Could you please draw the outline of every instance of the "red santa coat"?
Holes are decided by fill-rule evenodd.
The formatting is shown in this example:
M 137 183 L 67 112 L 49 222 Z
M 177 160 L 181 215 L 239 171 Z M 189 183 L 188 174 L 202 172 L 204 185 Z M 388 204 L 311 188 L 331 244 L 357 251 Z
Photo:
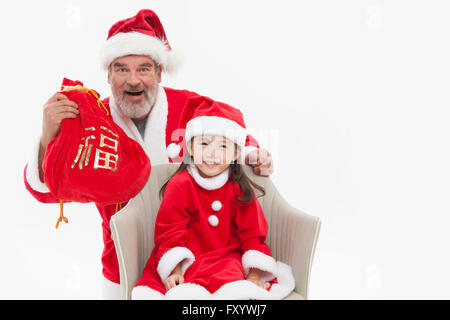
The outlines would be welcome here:
M 209 179 L 201 177 L 195 165 L 189 165 L 187 169 L 176 174 L 168 183 L 155 223 L 155 246 L 141 278 L 136 285 L 132 294 L 133 299 L 150 298 L 191 299 L 260 299 L 283 298 L 295 287 L 291 269 L 287 266 L 271 258 L 269 247 L 265 243 L 268 227 L 261 207 L 256 197 L 249 203 L 235 202 L 242 194 L 239 184 L 228 179 L 228 169 L 218 176 Z M 173 288 L 166 293 L 163 283 L 180 261 L 184 283 Z M 262 269 L 262 281 L 273 283 L 267 291 L 244 279 L 250 268 Z M 283 280 L 279 284 L 276 278 L 280 272 Z
M 159 87 L 158 94 L 155 104 L 147 120 L 145 134 L 142 138 L 132 120 L 122 115 L 119 109 L 112 98 L 107 98 L 102 102 L 110 112 L 113 119 L 125 132 L 129 137 L 137 141 L 143 148 L 146 153 L 149 157 L 152 165 L 172 162 L 172 159 L 168 158 L 166 151 L 166 147 L 173 142 L 177 142 L 184 133 L 177 130 L 180 115 L 186 101 L 190 97 L 198 94 L 190 91 Z M 109 280 L 116 283 L 120 283 L 119 271 L 117 258 L 113 240 L 111 237 L 110 222 L 111 216 L 116 213 L 116 205 L 104 205 L 96 203 L 96 206 L 102 218 L 102 224 L 104 247 L 102 257 L 103 275 Z M 50 193 L 46 185 L 40 181 L 39 177 L 38 162 L 38 142 L 30 160 L 24 170 L 24 180 L 26 189 L 39 201 L 45 203 L 59 203 L 59 199 Z M 246 144 L 247 152 L 251 150 L 259 147 L 256 141 L 249 135 Z M 125 206 L 127 202 L 119 204 L 119 208 Z

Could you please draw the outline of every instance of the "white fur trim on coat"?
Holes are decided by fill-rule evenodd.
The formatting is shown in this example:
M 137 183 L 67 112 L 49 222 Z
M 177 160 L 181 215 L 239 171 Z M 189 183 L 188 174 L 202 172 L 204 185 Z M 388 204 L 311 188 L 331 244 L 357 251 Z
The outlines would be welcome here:
M 31 157 L 26 169 L 26 180 L 33 190 L 43 193 L 49 193 L 50 191 L 45 183 L 41 182 L 39 175 L 38 159 L 39 153 L 40 143 L 40 139 L 38 139 L 36 144 L 36 148 L 32 150 Z
M 188 172 L 193 178 L 197 183 L 199 185 L 203 188 L 207 190 L 213 190 L 218 189 L 225 185 L 225 184 L 228 180 L 229 176 L 229 168 L 228 168 L 218 175 L 214 177 L 208 178 L 206 178 L 202 177 L 198 171 L 198 168 L 193 164 L 189 164 L 186 168 Z
M 208 300 L 212 299 L 212 296 L 208 290 L 202 286 L 197 284 L 191 283 L 183 283 L 174 287 L 167 291 L 165 295 L 166 299 L 173 300 Z
M 270 290 L 266 290 L 247 280 L 241 280 L 228 283 L 219 288 L 212 296 L 213 299 L 226 300 L 234 299 L 239 300 L 255 299 L 262 300 L 276 300 L 285 298 L 295 289 L 295 282 L 291 268 L 287 265 L 278 261 L 276 264 L 277 283 L 271 286 Z M 261 282 L 268 282 L 268 280 L 261 278 Z
M 174 247 L 166 252 L 160 259 L 157 267 L 157 271 L 163 283 L 166 282 L 165 281 L 173 270 L 179 263 L 183 261 L 181 268 L 182 276 L 187 269 L 195 260 L 194 253 L 193 255 L 192 251 L 185 247 Z
M 162 293 L 147 286 L 138 286 L 133 288 L 131 295 L 131 299 L 134 300 L 161 300 L 165 298 L 163 294 Z
M 116 58 L 129 55 L 145 55 L 149 56 L 157 63 L 162 66 L 163 71 L 167 73 L 172 74 L 179 68 L 179 59 L 178 54 L 168 48 L 163 40 L 137 32 L 128 32 L 126 33 L 119 33 L 106 40 L 100 51 L 100 56 L 101 64 L 104 70 L 108 69 L 110 65 Z
M 276 299 L 282 299 L 288 296 L 295 288 L 295 280 L 293 275 L 292 268 L 288 265 L 278 261 L 277 264 L 277 279 L 278 283 L 273 284 L 270 290 L 272 296 Z
M 166 292 L 164 298 L 171 300 L 211 300 L 215 299 L 222 300 L 246 300 L 250 299 L 267 300 L 271 300 L 282 299 L 288 296 L 295 288 L 295 282 L 291 267 L 283 263 L 278 261 L 276 265 L 278 275 L 277 280 L 278 283 L 272 284 L 270 290 L 266 290 L 247 280 L 239 280 L 227 283 L 221 287 L 212 294 L 205 288 L 198 284 L 186 282 L 178 285 Z M 138 290 L 148 295 L 145 299 L 154 299 L 153 295 L 155 290 L 145 287 Z M 132 293 L 133 299 L 137 299 L 137 293 Z M 146 292 L 145 288 L 152 291 Z M 135 287 L 133 292 L 139 287 Z M 266 282 L 263 278 L 261 281 Z
M 223 300 L 243 300 L 256 299 L 258 300 L 271 299 L 270 291 L 267 290 L 258 286 L 252 282 L 247 280 L 239 280 L 228 283 L 224 285 L 215 292 L 214 291 L 213 297 L 214 299 Z
M 263 281 L 269 281 L 277 276 L 277 266 L 276 261 L 272 257 L 261 252 L 256 250 L 247 250 L 242 256 L 242 264 L 244 269 L 245 277 L 246 277 L 251 267 L 252 268 L 256 268 L 264 272 L 261 275 Z
M 131 119 L 123 115 L 118 105 L 117 106 L 113 96 L 110 96 L 110 103 L 111 115 L 115 123 L 121 127 L 129 137 L 139 143 L 151 160 L 151 164 L 154 165 L 166 163 L 169 163 L 166 152 L 166 140 L 165 136 L 168 113 L 168 105 L 167 96 L 163 87 L 158 85 L 158 92 L 156 101 L 147 119 L 146 127 L 144 137 L 142 138 L 137 128 Z

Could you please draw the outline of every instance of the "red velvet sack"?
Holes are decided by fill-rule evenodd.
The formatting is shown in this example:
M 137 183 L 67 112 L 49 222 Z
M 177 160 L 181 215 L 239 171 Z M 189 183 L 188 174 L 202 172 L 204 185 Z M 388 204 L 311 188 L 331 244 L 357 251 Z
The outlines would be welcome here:
M 61 93 L 65 95 L 72 101 L 78 104 L 80 114 L 74 119 L 66 119 L 62 121 L 60 133 L 48 145 L 43 162 L 44 180 L 50 191 L 61 200 L 85 203 L 90 202 L 105 204 L 111 204 L 125 202 L 137 194 L 144 186 L 148 179 L 151 168 L 150 161 L 139 143 L 130 138 L 126 134 L 113 120 L 108 110 L 101 101 L 97 92 L 83 87 L 81 82 L 64 79 L 61 88 Z

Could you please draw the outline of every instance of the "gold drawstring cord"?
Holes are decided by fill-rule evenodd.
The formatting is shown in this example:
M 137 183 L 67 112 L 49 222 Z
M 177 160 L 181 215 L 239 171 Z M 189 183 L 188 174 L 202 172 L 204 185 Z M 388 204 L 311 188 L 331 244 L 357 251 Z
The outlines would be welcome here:
M 83 87 L 79 85 L 75 85 L 77 86 L 63 86 L 63 90 L 61 91 L 69 91 L 73 90 L 80 91 L 84 91 L 84 92 L 92 94 L 96 99 L 99 107 L 102 107 L 106 112 L 107 116 L 109 116 L 109 112 L 102 102 L 99 98 L 99 95 L 93 90 L 86 87 Z
M 116 203 L 115 209 L 115 213 L 116 213 L 122 209 L 122 203 Z
M 64 201 L 62 200 L 60 200 L 60 215 L 58 219 L 57 218 L 56 226 L 56 230 L 58 227 L 60 222 L 63 221 L 66 223 L 68 223 L 68 219 L 63 215 L 63 205 Z

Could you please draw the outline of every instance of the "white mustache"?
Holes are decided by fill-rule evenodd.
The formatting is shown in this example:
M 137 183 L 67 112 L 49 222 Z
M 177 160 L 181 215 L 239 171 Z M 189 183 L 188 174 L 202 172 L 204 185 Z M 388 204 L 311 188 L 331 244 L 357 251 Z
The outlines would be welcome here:
M 145 94 L 147 92 L 146 88 L 141 86 L 137 86 L 133 87 L 134 86 L 129 86 L 122 91 L 124 92 L 137 92 L 144 91 Z

